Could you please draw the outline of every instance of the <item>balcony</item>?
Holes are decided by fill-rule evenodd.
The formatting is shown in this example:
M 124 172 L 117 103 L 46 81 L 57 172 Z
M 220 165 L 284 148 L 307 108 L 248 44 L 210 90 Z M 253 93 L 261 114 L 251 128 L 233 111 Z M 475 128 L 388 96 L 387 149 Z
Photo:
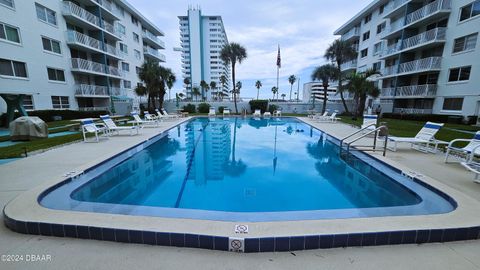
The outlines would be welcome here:
M 394 108 L 393 112 L 395 113 L 408 114 L 432 114 L 432 109 L 428 109 L 410 108 Z
M 384 16 L 384 18 L 392 17 L 398 15 L 403 9 L 410 0 L 393 0 L 385 7 Z
M 389 46 L 384 50 L 381 57 L 383 58 L 398 54 L 399 53 L 413 49 L 415 49 L 439 42 L 446 42 L 445 32 L 446 34 L 446 28 L 442 27 L 440 28 L 436 28 L 411 37 L 403 40 Z
M 353 69 L 356 69 L 357 65 L 357 61 L 356 59 L 348 62 L 343 63 L 340 67 L 341 71 L 345 71 Z
M 383 88 L 381 91 L 381 97 L 384 98 L 433 98 L 436 96 L 437 86 L 436 84 L 427 84 L 423 85 L 416 85 L 406 86 L 394 88 Z
M 106 12 L 102 14 L 107 14 L 113 19 L 119 20 L 121 15 L 120 15 L 118 11 L 114 10 L 114 9 L 111 3 L 107 1 L 103 0 L 93 0 L 101 7 L 102 7 L 105 12 L 106 10 Z
M 399 65 L 389 66 L 382 69 L 381 73 L 383 78 L 387 77 L 404 75 L 416 73 L 421 72 L 437 70 L 439 71 L 441 67 L 441 57 L 428 57 L 430 58 L 425 58 L 408 62 L 403 63 Z
M 66 33 L 67 39 L 67 43 L 73 47 L 78 47 L 92 51 L 101 53 L 105 53 L 117 59 L 122 59 L 119 53 L 119 50 L 113 46 L 108 44 L 102 44 L 101 41 L 76 31 L 68 30 Z
M 437 0 L 427 5 L 426 5 L 419 9 L 408 14 L 407 15 L 405 21 L 405 25 L 408 26 L 421 21 L 434 15 L 442 12 L 443 11 L 450 12 L 451 8 L 451 0 Z
M 163 41 L 159 40 L 157 36 L 156 36 L 150 32 L 146 31 L 143 31 L 142 33 L 142 37 L 145 42 L 151 46 L 156 49 L 165 49 L 165 44 Z
M 108 88 L 105 86 L 101 86 L 85 84 L 77 84 L 74 86 L 75 90 L 75 96 L 78 97 L 85 97 L 104 98 L 109 98 Z
M 78 72 L 97 75 L 107 76 L 119 79 L 123 77 L 123 73 L 118 69 L 114 67 L 95 62 L 86 60 L 84 59 L 77 58 L 73 58 L 71 59 L 72 67 L 72 71 L 74 72 Z
M 144 56 L 152 58 L 160 62 L 166 62 L 166 59 L 164 55 L 159 53 L 158 50 L 154 49 L 150 47 L 143 47 Z
M 111 87 L 110 90 L 110 94 L 113 96 L 126 96 L 127 94 L 127 92 L 125 88 L 113 87 Z
M 353 28 L 346 33 L 341 36 L 341 40 L 346 41 L 354 39 L 358 39 L 360 36 L 360 29 L 355 27 L 356 28 Z

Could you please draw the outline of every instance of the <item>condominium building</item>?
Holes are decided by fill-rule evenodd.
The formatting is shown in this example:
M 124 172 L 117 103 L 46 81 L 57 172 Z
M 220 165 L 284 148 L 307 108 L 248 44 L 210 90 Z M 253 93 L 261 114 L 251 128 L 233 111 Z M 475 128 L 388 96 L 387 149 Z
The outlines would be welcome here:
M 463 116 L 478 116 L 480 112 L 480 49 L 478 43 L 478 33 L 480 29 L 480 0 L 375 0 L 333 33 L 341 36 L 341 39 L 351 41 L 358 54 L 357 58 L 342 65 L 342 70 L 362 72 L 369 68 L 377 69 L 381 74 L 378 84 L 382 91 L 379 99 L 369 102 L 380 103 L 384 112 L 427 114 L 439 114 Z
M 189 78 L 190 85 L 184 85 L 187 98 L 193 98 L 192 90 L 195 86 L 201 93 L 201 97 L 208 99 L 216 98 L 226 94 L 229 88 L 230 68 L 220 58 L 220 53 L 222 49 L 228 42 L 228 41 L 221 16 L 204 16 L 199 8 L 188 8 L 188 16 L 179 16 L 180 29 L 182 53 L 181 56 L 183 78 Z M 202 80 L 209 84 L 215 81 L 216 87 L 207 91 L 200 86 Z M 227 82 L 222 85 L 221 80 L 222 75 L 226 76 Z
M 164 63 L 166 57 L 157 51 L 166 47 L 158 37 L 165 34 L 125 0 L 88 0 L 74 1 L 46 0 L 0 0 L 0 95 L 6 99 L 15 100 L 23 104 L 26 110 L 60 109 L 85 110 L 109 110 L 116 109 L 117 113 L 127 113 L 132 106 L 133 90 L 139 82 L 138 74 L 140 67 L 146 58 L 151 58 Z M 6 103 L 0 99 L 0 113 L 7 111 Z
M 303 85 L 303 102 L 308 103 L 312 102 L 314 98 L 315 99 L 315 103 L 322 103 L 324 99 L 324 88 L 322 82 L 308 82 Z M 328 87 L 327 88 L 327 101 L 336 100 L 337 90 L 338 85 L 336 84 L 330 83 Z

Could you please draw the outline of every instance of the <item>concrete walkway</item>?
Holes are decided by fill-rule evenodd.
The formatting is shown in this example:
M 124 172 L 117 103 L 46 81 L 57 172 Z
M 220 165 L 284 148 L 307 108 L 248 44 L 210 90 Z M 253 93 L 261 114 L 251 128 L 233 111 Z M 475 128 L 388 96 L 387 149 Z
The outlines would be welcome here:
M 477 252 L 480 248 L 480 241 L 453 242 L 442 244 L 403 245 L 304 251 L 299 252 L 243 254 L 196 249 L 127 244 L 101 241 L 27 235 L 15 233 L 6 228 L 0 219 L 0 269 L 160 269 L 329 269 L 480 269 L 480 257 Z M 42 174 L 49 175 L 53 173 L 60 175 L 67 173 L 69 168 L 76 168 L 90 162 L 92 154 L 98 161 L 114 154 L 116 145 L 134 144 L 150 136 L 159 130 L 150 129 L 135 137 L 121 136 L 97 144 L 95 152 L 88 151 L 79 143 L 51 150 L 41 154 L 0 166 L 0 207 L 4 207 L 6 203 L 22 192 L 39 185 L 30 175 L 34 172 L 40 179 Z M 451 187 L 464 193 L 475 199 L 480 201 L 480 185 L 471 182 L 474 177 L 457 164 L 444 164 L 442 155 L 425 154 L 402 147 L 397 153 L 387 152 L 387 158 L 409 167 L 415 171 L 432 177 Z M 314 124 L 333 136 L 341 137 L 355 129 L 349 126 L 341 124 Z M 9 257 L 3 255 L 23 255 L 24 260 L 30 255 L 50 255 L 52 260 L 45 262 L 4 262 Z

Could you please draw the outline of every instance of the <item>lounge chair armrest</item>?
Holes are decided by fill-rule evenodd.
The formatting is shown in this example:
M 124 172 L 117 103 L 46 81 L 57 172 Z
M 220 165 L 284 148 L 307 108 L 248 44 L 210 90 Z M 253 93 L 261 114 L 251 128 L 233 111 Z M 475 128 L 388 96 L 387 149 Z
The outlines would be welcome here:
M 470 139 L 453 139 L 455 140 L 450 141 L 447 147 L 450 148 L 454 146 L 452 145 L 458 142 L 469 142 L 472 140 Z

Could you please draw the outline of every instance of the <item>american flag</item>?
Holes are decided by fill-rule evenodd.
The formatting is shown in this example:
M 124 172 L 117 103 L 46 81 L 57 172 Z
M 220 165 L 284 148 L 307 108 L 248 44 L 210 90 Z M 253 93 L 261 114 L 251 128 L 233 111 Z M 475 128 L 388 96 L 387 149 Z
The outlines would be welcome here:
M 277 67 L 280 68 L 281 68 L 281 59 L 280 52 L 280 48 L 278 45 L 278 49 L 277 62 Z

